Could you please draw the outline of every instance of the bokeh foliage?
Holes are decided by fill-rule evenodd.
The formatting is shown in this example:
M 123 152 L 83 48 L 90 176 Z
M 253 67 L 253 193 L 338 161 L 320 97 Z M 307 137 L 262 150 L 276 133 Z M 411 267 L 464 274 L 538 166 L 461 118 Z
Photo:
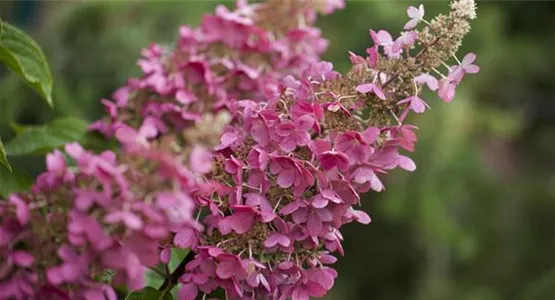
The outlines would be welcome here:
M 420 139 L 413 157 L 419 167 L 413 174 L 395 172 L 388 177 L 386 193 L 370 195 L 363 200 L 364 208 L 372 213 L 374 224 L 346 226 L 345 235 L 346 256 L 338 262 L 340 276 L 335 289 L 328 299 L 502 300 L 546 300 L 555 298 L 555 163 L 551 156 L 555 145 L 555 72 L 555 22 L 555 2 L 479 1 L 479 16 L 463 49 L 476 51 L 482 71 L 464 83 L 453 103 L 446 105 L 432 95 L 426 98 L 433 111 L 414 121 L 420 128 Z M 180 24 L 198 24 L 202 14 L 212 9 L 218 3 L 213 1 L 98 1 L 78 2 L 60 1 L 35 3 L 14 1 L 0 3 L 0 16 L 29 30 L 44 49 L 51 64 L 56 82 L 54 89 L 55 111 L 38 101 L 35 94 L 16 78 L 0 69 L 0 134 L 8 142 L 13 136 L 12 123 L 29 125 L 46 123 L 56 117 L 73 116 L 89 121 L 97 119 L 103 112 L 99 99 L 108 96 L 130 76 L 139 74 L 135 64 L 141 48 L 153 41 L 172 45 Z M 362 53 L 369 44 L 368 28 L 399 31 L 405 20 L 405 8 L 414 1 L 347 1 L 347 8 L 318 22 L 332 44 L 326 56 L 341 71 L 348 67 L 347 50 Z M 44 168 L 41 155 L 31 158 L 9 157 L 18 169 L 34 175 Z M 427 1 L 426 14 L 431 16 L 445 9 L 445 1 Z

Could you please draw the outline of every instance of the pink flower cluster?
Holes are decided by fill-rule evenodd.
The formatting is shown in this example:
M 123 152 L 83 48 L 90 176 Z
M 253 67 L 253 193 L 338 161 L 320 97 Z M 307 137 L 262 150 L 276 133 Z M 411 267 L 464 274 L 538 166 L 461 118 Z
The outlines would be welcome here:
M 39 176 L 30 193 L 10 196 L 9 201 L 1 206 L 0 248 L 5 259 L 0 266 L 0 278 L 11 278 L 0 283 L 0 295 L 4 298 L 26 299 L 32 296 L 41 296 L 48 300 L 64 294 L 73 299 L 116 299 L 114 291 L 109 285 L 98 282 L 98 276 L 102 276 L 105 269 L 115 272 L 113 283 L 125 284 L 132 289 L 143 287 L 145 267 L 156 265 L 159 260 L 159 244 L 169 237 L 171 228 L 187 225 L 199 229 L 193 217 L 195 206 L 187 191 L 194 189 L 197 185 L 195 176 L 177 160 L 162 151 L 142 148 L 140 154 L 130 150 L 125 154 L 130 158 L 137 156 L 144 162 L 117 163 L 115 153 L 107 151 L 97 155 L 86 151 L 78 144 L 68 144 L 65 148 L 66 153 L 76 163 L 75 167 L 68 166 L 62 153 L 57 151 L 47 156 L 47 171 Z M 141 182 L 158 185 L 156 189 L 147 189 L 137 184 Z M 146 174 L 145 167 L 150 168 Z
M 451 67 L 443 62 L 444 55 L 434 47 L 442 38 L 431 36 L 432 43 L 425 42 L 427 32 L 415 29 L 422 22 L 441 29 L 441 21 L 425 22 L 423 6 L 408 8 L 409 22 L 397 40 L 384 30 L 369 32 L 374 44 L 363 57 L 350 52 L 352 70 L 343 75 L 333 70 L 332 64 L 319 59 L 327 44 L 313 24 L 317 12 L 328 13 L 344 5 L 342 1 L 273 1 L 251 5 L 239 0 L 234 12 L 220 5 L 214 15 L 206 15 L 198 28 L 182 27 L 176 49 L 172 51 L 155 44 L 144 50 L 138 64 L 145 74 L 114 92 L 113 101 L 103 100 L 108 116 L 90 127 L 122 143 L 120 152 L 89 153 L 74 143 L 64 149 L 76 166 L 68 166 L 61 151 L 47 156 L 48 171 L 38 177 L 32 192 L 13 196 L 0 206 L 0 250 L 5 258 L 0 266 L 0 296 L 22 298 L 38 295 L 91 299 L 115 299 L 114 290 L 100 279 L 106 270 L 115 271 L 111 284 L 126 283 L 130 289 L 140 288 L 146 267 L 169 263 L 171 247 L 192 249 L 174 283 L 169 275 L 163 288 L 180 284 L 179 299 L 192 300 L 224 289 L 227 299 L 305 299 L 324 296 L 333 286 L 338 273 L 329 266 L 337 260 L 332 253 L 344 254 L 340 228 L 349 222 L 370 223 L 370 216 L 357 208 L 363 192 L 385 190 L 380 177 L 398 167 L 412 172 L 417 166 L 400 151 L 414 151 L 416 126 L 404 123 L 409 112 L 423 113 L 429 105 L 419 97 L 425 85 L 449 103 L 464 75 L 478 72 L 474 54 L 467 54 L 461 62 Z M 447 75 L 424 63 L 401 68 L 406 57 L 415 61 L 424 56 L 447 65 Z M 473 14 L 453 14 L 454 21 L 467 22 L 460 17 Z M 361 111 L 371 109 L 367 120 Z M 216 116 L 228 115 L 226 122 Z M 433 70 L 440 78 L 430 75 Z

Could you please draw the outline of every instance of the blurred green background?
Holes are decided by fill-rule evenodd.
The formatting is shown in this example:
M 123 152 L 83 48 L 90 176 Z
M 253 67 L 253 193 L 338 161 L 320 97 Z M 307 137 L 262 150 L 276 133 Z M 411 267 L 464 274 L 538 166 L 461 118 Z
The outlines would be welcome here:
M 426 98 L 433 110 L 413 121 L 420 127 L 420 139 L 413 157 L 419 167 L 414 173 L 392 172 L 388 178 L 385 193 L 366 196 L 363 208 L 371 213 L 374 222 L 370 226 L 352 225 L 344 227 L 346 256 L 337 264 L 340 274 L 335 288 L 327 299 L 497 300 L 502 299 L 531 300 L 555 299 L 555 162 L 553 158 L 555 143 L 555 2 L 507 1 L 479 1 L 478 18 L 461 51 L 475 51 L 482 71 L 464 81 L 453 103 L 446 105 L 431 94 Z M 40 124 L 61 116 L 76 116 L 92 122 L 104 112 L 98 99 L 108 96 L 130 76 L 140 74 L 135 64 L 140 50 L 152 41 L 170 44 L 174 42 L 179 24 L 198 24 L 203 13 L 211 11 L 218 1 L 0 1 L 0 17 L 28 31 L 43 48 L 53 69 L 55 110 L 51 109 L 15 76 L 0 67 L 0 134 L 7 142 L 14 135 L 9 123 Z M 419 3 L 411 1 L 349 1 L 346 9 L 318 21 L 331 45 L 326 57 L 341 71 L 348 67 L 347 50 L 363 53 L 370 42 L 368 28 L 400 31 L 406 19 L 405 7 Z M 43 157 L 27 158 L 9 157 L 14 167 L 33 175 L 44 168 Z M 427 17 L 447 11 L 447 1 L 424 1 Z

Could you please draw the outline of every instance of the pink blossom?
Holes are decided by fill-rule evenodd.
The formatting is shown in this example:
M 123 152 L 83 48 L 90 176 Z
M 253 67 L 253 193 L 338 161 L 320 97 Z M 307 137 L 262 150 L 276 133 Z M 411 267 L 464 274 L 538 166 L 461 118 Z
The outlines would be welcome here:
M 308 115 L 303 115 L 298 118 L 293 122 L 289 121 L 285 121 L 279 124 L 276 129 L 276 134 L 282 137 L 280 144 L 281 149 L 286 152 L 290 152 L 294 150 L 297 146 L 303 146 L 307 145 L 310 139 L 310 135 L 309 131 L 312 127 L 314 123 L 313 118 Z
M 430 108 L 426 102 L 419 97 L 415 95 L 406 98 L 398 102 L 398 104 L 402 104 L 407 103 L 409 104 L 410 109 L 416 113 L 421 113 L 425 112 L 426 108 Z
M 218 264 L 217 263 L 216 273 L 219 278 L 224 279 L 228 279 L 232 277 L 236 277 L 240 279 L 246 279 L 248 273 L 245 265 L 243 261 L 238 257 L 234 255 L 226 254 L 222 254 L 217 256 Z
M 401 51 L 404 47 L 410 48 L 415 42 L 417 38 L 417 33 L 414 31 L 404 31 L 406 32 L 402 32 L 401 36 L 397 39 L 395 41 L 392 46 L 391 51 L 395 53 L 397 53 Z
M 424 6 L 420 4 L 418 8 L 411 6 L 407 9 L 407 13 L 410 19 L 405 25 L 404 28 L 406 30 L 411 30 L 417 26 L 423 19 L 425 11 L 424 10 Z
M 450 102 L 454 99 L 457 84 L 454 82 L 450 81 L 447 79 L 443 79 L 439 81 L 439 85 L 438 94 L 440 98 L 446 102 Z
M 430 75 L 427 73 L 422 73 L 422 74 L 418 76 L 414 79 L 416 83 L 421 84 L 426 84 L 431 91 L 436 91 L 438 88 L 438 82 L 436 78 L 431 75 Z
M 29 222 L 31 217 L 30 212 L 30 210 L 28 204 L 23 201 L 20 197 L 14 194 L 9 197 L 9 203 L 16 207 L 15 208 L 17 219 L 20 225 L 25 225 Z
M 309 186 L 313 184 L 314 178 L 312 174 L 303 167 L 295 160 L 291 158 L 282 156 L 276 156 L 272 158 L 270 165 L 270 173 L 278 175 L 277 180 L 277 184 L 283 188 L 288 188 L 293 185 L 296 187 L 301 188 Z
M 212 154 L 205 148 L 201 146 L 195 146 L 192 151 L 189 158 L 191 170 L 200 174 L 204 174 L 209 172 L 212 167 Z
M 476 55 L 473 53 L 467 53 L 464 57 L 460 65 L 454 66 L 451 69 L 448 77 L 450 81 L 452 81 L 457 84 L 461 82 L 465 74 L 474 74 L 479 72 L 480 68 L 472 63 L 476 60 Z
M 318 140 L 313 142 L 313 151 L 318 157 L 321 167 L 325 170 L 329 170 L 336 167 L 340 170 L 344 170 L 348 167 L 349 163 L 349 157 L 344 153 L 333 149 L 328 141 Z
M 385 94 L 383 91 L 377 84 L 373 83 L 366 83 L 364 84 L 358 85 L 355 89 L 357 92 L 365 94 L 370 92 L 374 93 L 377 97 L 383 100 L 387 99 L 386 98 Z
M 350 165 L 358 163 L 362 163 L 366 161 L 373 152 L 375 150 L 368 145 L 376 140 L 368 140 L 364 135 L 359 133 L 355 131 L 349 131 L 339 135 L 336 141 L 336 149 L 346 154 L 349 160 Z

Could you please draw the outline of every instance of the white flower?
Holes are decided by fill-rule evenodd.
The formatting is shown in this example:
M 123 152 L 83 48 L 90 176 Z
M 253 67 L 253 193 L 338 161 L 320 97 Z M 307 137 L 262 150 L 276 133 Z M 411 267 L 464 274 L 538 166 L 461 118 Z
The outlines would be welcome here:
M 474 19 L 477 17 L 476 10 L 476 4 L 474 0 L 460 0 L 451 3 L 451 9 L 452 9 L 462 16 L 470 19 Z

